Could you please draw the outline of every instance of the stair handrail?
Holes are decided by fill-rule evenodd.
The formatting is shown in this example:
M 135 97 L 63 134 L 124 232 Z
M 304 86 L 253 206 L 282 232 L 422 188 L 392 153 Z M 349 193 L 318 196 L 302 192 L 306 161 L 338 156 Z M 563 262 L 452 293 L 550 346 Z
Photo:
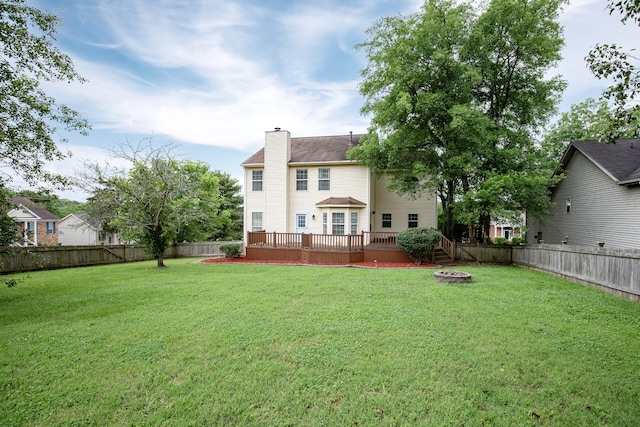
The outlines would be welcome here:
M 448 239 L 448 238 L 441 234 L 441 237 L 440 246 L 447 254 L 453 261 L 455 258 L 455 242 Z

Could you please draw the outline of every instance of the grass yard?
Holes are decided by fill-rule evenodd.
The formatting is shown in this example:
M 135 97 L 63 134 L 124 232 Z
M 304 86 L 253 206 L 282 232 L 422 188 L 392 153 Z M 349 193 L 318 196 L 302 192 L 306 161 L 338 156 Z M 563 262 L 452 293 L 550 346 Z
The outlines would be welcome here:
M 464 267 L 475 279 L 472 285 L 435 284 L 432 270 L 397 270 L 265 265 L 202 265 L 191 259 L 165 261 L 170 268 L 159 270 L 150 262 L 50 271 L 11 276 L 22 280 L 15 288 L 0 287 L 0 426 L 162 425 L 361 426 L 381 425 L 512 426 L 631 426 L 640 423 L 640 305 L 538 272 L 508 267 L 484 266 Z

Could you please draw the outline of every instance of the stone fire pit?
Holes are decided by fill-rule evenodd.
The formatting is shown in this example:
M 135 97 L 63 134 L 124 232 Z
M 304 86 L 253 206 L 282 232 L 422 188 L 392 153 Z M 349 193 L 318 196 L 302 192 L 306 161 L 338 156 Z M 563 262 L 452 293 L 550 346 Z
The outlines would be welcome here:
M 464 272 L 459 271 L 443 270 L 434 273 L 434 281 L 441 283 L 451 283 L 455 284 L 464 283 L 471 283 L 472 279 L 471 274 Z

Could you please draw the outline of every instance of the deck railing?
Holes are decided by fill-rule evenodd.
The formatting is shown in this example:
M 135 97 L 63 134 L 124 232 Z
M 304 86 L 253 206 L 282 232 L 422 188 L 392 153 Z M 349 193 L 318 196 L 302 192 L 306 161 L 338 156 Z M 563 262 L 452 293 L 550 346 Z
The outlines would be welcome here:
M 290 248 L 295 248 L 300 247 L 314 249 L 353 251 L 359 251 L 363 250 L 364 242 L 364 238 L 363 234 L 357 235 L 333 235 L 301 233 L 252 232 L 248 232 L 247 242 L 247 246 L 285 247 Z
M 394 232 L 363 232 L 357 235 L 337 235 L 321 234 L 299 233 L 282 233 L 258 231 L 256 232 L 248 232 L 247 241 L 247 246 L 285 247 L 286 248 L 304 248 L 330 250 L 353 251 L 362 251 L 364 246 L 371 246 L 383 248 L 397 248 L 396 237 L 398 233 Z M 440 243 L 440 247 L 453 259 L 455 252 L 455 243 L 442 236 Z

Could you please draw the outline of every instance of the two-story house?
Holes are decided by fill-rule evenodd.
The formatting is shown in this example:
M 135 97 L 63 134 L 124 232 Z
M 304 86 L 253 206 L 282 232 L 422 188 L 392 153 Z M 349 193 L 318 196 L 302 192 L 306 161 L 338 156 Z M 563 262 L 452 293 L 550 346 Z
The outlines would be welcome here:
M 585 246 L 594 246 L 605 243 L 607 248 L 624 249 L 640 249 L 640 138 L 619 139 L 613 144 L 605 144 L 595 140 L 574 141 L 567 148 L 561 160 L 561 169 L 567 176 L 552 189 L 551 199 L 554 204 L 546 222 L 529 221 L 528 243 L 560 244 L 564 242 L 570 245 Z
M 340 235 L 359 234 L 363 232 L 398 232 L 411 227 L 437 227 L 437 208 L 435 196 L 428 196 L 413 199 L 388 190 L 388 178 L 377 178 L 368 167 L 357 161 L 347 159 L 347 151 L 359 142 L 361 135 L 324 136 L 292 138 L 288 131 L 277 128 L 265 133 L 265 146 L 242 163 L 245 173 L 245 201 L 244 210 L 245 238 L 250 230 L 283 233 L 306 233 Z

